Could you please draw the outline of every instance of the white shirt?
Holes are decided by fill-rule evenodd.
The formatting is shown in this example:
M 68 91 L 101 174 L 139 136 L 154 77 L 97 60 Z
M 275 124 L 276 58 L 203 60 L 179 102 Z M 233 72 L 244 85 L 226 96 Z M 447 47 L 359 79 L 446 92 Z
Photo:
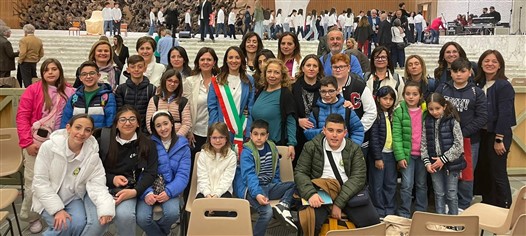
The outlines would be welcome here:
M 107 7 L 103 8 L 102 12 L 102 16 L 104 21 L 109 21 L 113 20 L 113 18 L 112 9 L 110 8 L 105 8 Z
M 404 42 L 403 38 L 405 37 L 405 33 L 401 33 L 399 28 L 395 26 L 393 26 L 392 28 L 391 26 L 392 36 L 392 42 L 396 43 L 400 43 Z
M 120 21 L 122 18 L 122 13 L 120 8 L 113 8 L 112 10 L 113 20 L 115 20 Z
M 344 26 L 348 27 L 349 26 L 353 26 L 354 24 L 354 14 L 351 13 L 350 17 L 346 17 L 348 16 L 346 14 L 345 17 L 346 15 L 345 20 Z
M 276 26 L 277 25 L 282 26 L 283 22 L 282 14 L 281 13 L 277 15 L 275 19 Z
M 236 17 L 235 13 L 232 10 L 229 14 L 228 19 L 228 24 L 231 25 L 235 25 Z
M 422 23 L 424 20 L 423 16 L 421 14 L 417 14 L 414 18 L 414 21 L 415 25 L 417 23 Z
M 337 25 L 337 21 L 336 14 L 333 14 L 329 16 L 328 21 L 328 26 L 330 26 Z
M 303 27 L 305 22 L 305 17 L 303 15 L 299 14 L 294 18 L 294 26 L 297 27 Z
M 151 24 L 153 24 L 155 21 L 155 15 L 153 11 L 150 11 L 149 17 L 150 23 Z
M 229 74 L 227 78 L 228 84 L 231 90 L 231 93 L 233 97 L 234 103 L 238 105 L 239 106 L 241 105 L 242 86 L 241 82 L 242 83 L 239 75 L 233 75 Z M 237 107 L 238 111 L 243 108 L 239 107 Z
M 211 153 L 207 151 L 202 151 L 197 162 L 197 193 L 201 193 L 205 196 L 211 194 L 219 197 L 228 191 L 232 193 L 233 190 L 232 185 L 236 170 L 237 157 L 235 152 L 231 149 L 229 149 L 227 155 L 222 158 L 220 153 Z
M 221 9 L 220 9 L 217 14 L 217 24 L 223 23 L 224 25 L 225 19 L 225 15 L 223 10 Z
M 203 75 L 199 74 L 199 82 L 197 83 L 199 86 L 199 91 L 196 103 L 196 114 L 195 121 L 195 125 L 191 128 L 193 128 L 193 133 L 197 135 L 202 137 L 206 137 L 207 135 L 209 115 L 208 112 L 207 100 L 208 96 L 208 88 L 206 88 L 203 82 L 202 76 Z
M 415 23 L 414 18 L 415 17 L 407 17 L 408 20 L 408 24 L 414 24 Z
M 342 142 L 342 143 L 338 149 L 334 150 L 330 147 L 326 139 L 325 137 L 323 143 L 324 147 L 323 149 L 328 151 L 332 153 L 333 159 L 336 165 L 338 171 L 342 179 L 343 183 L 344 183 L 348 180 L 348 176 L 346 175 L 345 170 L 343 165 L 342 152 L 346 144 L 346 140 L 344 138 Z M 326 152 L 324 152 L 324 165 L 322 174 L 321 178 L 324 178 L 337 179 L 333 171 L 329 160 Z
M 204 15 L 203 17 L 204 11 L 204 7 L 207 1 L 205 1 L 207 0 L 203 1 L 203 3 L 201 7 L 200 15 L 200 19 L 204 19 Z
M 162 11 L 159 11 L 157 15 L 159 22 L 161 22 L 161 24 L 165 22 L 164 15 Z
M 311 25 L 312 17 L 311 15 L 308 15 L 306 18 L 305 24 L 308 26 L 310 26 Z
M 345 23 L 346 14 L 342 14 L 338 16 L 337 19 L 339 27 L 342 28 L 344 27 Z
M 68 148 L 66 148 L 66 154 L 67 164 L 65 172 L 66 172 L 63 182 L 59 189 L 58 194 L 61 199 L 66 206 L 68 204 L 72 201 L 79 198 L 76 193 L 75 189 L 76 178 L 80 170 L 80 166 L 85 155 L 80 155 L 80 152 L 75 158 L 75 154 Z
M 185 15 L 185 24 L 190 24 L 191 22 L 191 16 L 189 12 L 186 12 Z

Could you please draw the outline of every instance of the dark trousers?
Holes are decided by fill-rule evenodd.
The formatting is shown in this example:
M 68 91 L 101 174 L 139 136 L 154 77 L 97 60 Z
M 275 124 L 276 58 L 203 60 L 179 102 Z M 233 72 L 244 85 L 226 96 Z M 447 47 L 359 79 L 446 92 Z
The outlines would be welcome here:
M 37 63 L 29 62 L 24 62 L 18 65 L 17 75 L 17 79 L 19 83 L 21 88 L 23 84 L 25 88 L 32 84 L 32 78 L 37 77 L 36 66 Z
M 209 24 L 209 19 L 207 18 L 205 19 L 200 19 L 200 29 L 201 41 L 204 41 L 207 31 L 209 34 L 210 39 L 214 40 L 214 32 L 212 28 Z
M 397 63 L 401 69 L 402 68 L 405 66 L 405 49 L 402 49 L 398 48 L 397 43 L 393 42 L 390 47 L 391 47 L 391 55 L 390 61 L 391 59 L 391 63 L 396 69 Z
M 114 35 L 120 35 L 121 33 L 121 28 L 120 30 L 121 22 L 121 21 L 116 22 L 114 21 L 113 20 L 113 25 Z
M 342 209 L 342 213 L 345 213 L 350 221 L 358 228 L 374 225 L 380 223 L 378 215 L 372 203 L 370 201 L 367 205 L 351 208 L 347 206 Z M 323 205 L 319 208 L 315 208 L 315 236 L 320 234 L 321 227 L 326 221 L 329 217 L 331 213 L 331 210 L 328 205 Z
M 191 33 L 192 30 L 191 25 L 187 23 L 185 23 L 185 30 L 190 32 L 191 34 L 192 32 Z
M 12 71 L 0 71 L 0 78 L 9 77 L 11 77 L 10 72 Z
M 228 27 L 229 25 L 229 30 L 228 34 L 230 38 L 232 38 L 236 39 L 235 25 L 233 24 L 229 24 Z
M 510 149 L 512 138 L 511 131 L 509 134 L 505 134 L 504 139 L 504 145 L 507 151 L 504 155 L 501 156 L 497 155 L 494 149 L 495 135 L 493 132 L 481 131 L 481 138 L 479 156 L 475 174 L 475 183 L 479 188 L 482 198 L 482 202 L 488 204 L 504 208 L 510 208 L 512 201 L 511 191 L 507 171 L 507 157 Z

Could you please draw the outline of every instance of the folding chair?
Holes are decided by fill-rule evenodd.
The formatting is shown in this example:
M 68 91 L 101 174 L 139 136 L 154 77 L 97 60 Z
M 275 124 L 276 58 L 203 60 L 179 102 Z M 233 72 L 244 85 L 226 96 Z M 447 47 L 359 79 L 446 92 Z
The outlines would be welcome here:
M 197 163 L 199 159 L 200 152 L 196 152 L 194 163 L 192 175 L 190 181 L 190 187 L 188 196 L 188 200 L 186 202 L 185 209 L 181 213 L 182 218 L 181 219 L 181 231 L 182 235 L 186 235 L 188 228 L 188 221 L 190 217 L 190 213 L 192 212 L 192 206 L 197 194 Z
M 343 230 L 334 230 L 330 231 L 325 235 L 328 236 L 349 236 L 358 235 L 356 236 L 365 235 L 375 235 L 373 236 L 380 235 L 386 235 L 386 224 L 382 222 L 378 224 L 366 227 L 353 229 Z
M 14 234 L 11 220 L 8 217 L 9 212 L 5 211 L 0 211 L 0 223 L 4 221 L 5 220 L 7 220 L 9 225 L 8 224 L 8 228 L 3 235 L 4 236 L 6 236 L 9 231 L 11 234 L 11 236 L 14 236 Z
M 413 215 L 411 226 L 409 233 L 410 236 L 417 235 L 419 236 L 424 235 L 460 235 L 464 236 L 468 235 L 477 236 L 479 235 L 479 220 L 478 216 L 463 216 L 447 215 L 430 213 L 417 211 Z M 449 229 L 448 226 L 461 228 L 463 229 L 455 230 Z
M 23 172 L 20 170 L 23 164 L 22 150 L 18 144 L 19 140 L 16 128 L 2 128 L 0 131 L 0 177 L 5 177 L 13 174 L 18 173 L 20 180 L 20 185 L 22 192 L 22 198 L 24 198 L 24 181 Z
M 196 199 L 193 203 L 193 210 L 189 220 L 188 236 L 213 235 L 252 235 L 252 225 L 250 215 L 250 206 L 248 200 L 233 198 L 203 198 L 201 199 Z M 225 216 L 206 216 L 205 213 L 211 211 L 225 211 L 238 213 L 235 217 Z
M 13 209 L 13 214 L 14 212 L 16 222 L 17 224 L 19 235 L 22 235 L 22 233 L 18 216 L 14 202 L 18 196 L 18 190 L 16 189 L 9 189 L 3 188 L 5 189 L 0 189 L 0 209 L 4 209 L 8 206 L 11 205 Z M 11 227 L 11 232 L 13 232 L 13 230 Z
M 515 224 L 511 233 L 511 236 L 522 236 L 526 235 L 526 214 L 522 214 L 524 215 L 521 215 Z

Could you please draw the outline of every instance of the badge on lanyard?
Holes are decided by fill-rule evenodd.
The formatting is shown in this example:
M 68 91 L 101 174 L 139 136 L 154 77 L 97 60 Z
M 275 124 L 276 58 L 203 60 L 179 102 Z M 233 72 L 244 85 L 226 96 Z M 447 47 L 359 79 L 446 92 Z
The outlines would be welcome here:
M 82 168 L 78 167 L 73 171 L 73 175 L 76 176 L 78 175 L 81 169 Z

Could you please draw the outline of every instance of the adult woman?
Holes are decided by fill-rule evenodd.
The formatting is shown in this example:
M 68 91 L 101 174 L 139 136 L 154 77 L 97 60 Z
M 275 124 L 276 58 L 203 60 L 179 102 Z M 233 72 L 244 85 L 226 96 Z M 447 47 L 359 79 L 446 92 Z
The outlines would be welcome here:
M 409 43 L 415 43 L 415 25 L 414 16 L 416 15 L 415 12 L 411 12 L 409 17 L 407 17 L 408 23 L 408 28 L 409 30 L 407 35 L 407 39 Z
M 297 143 L 296 138 L 296 109 L 293 100 L 294 99 L 290 90 L 290 77 L 284 64 L 280 59 L 268 59 L 267 66 L 263 74 L 264 82 L 264 87 L 253 106 L 252 115 L 253 120 L 262 119 L 269 123 L 269 139 L 273 141 L 278 145 L 284 145 L 288 146 L 289 153 L 289 157 L 294 159 L 295 155 L 295 151 L 294 147 Z
M 357 40 L 358 44 L 358 49 L 362 51 L 363 53 L 367 55 L 369 48 L 369 41 L 370 41 L 373 34 L 374 33 L 370 25 L 367 17 L 361 17 L 359 21 L 358 25 L 355 31 L 354 38 Z
M 346 50 L 349 49 L 356 49 L 357 47 L 357 43 L 355 39 L 351 37 L 349 38 L 347 38 L 346 41 Z
M 276 13 L 275 22 L 275 33 L 273 34 L 277 35 L 279 33 L 283 33 L 283 24 L 282 9 L 278 9 Z
M 240 47 L 232 46 L 227 49 L 223 61 L 223 65 L 220 72 L 216 77 L 212 79 L 208 97 L 209 125 L 218 122 L 225 122 L 229 128 L 234 145 L 237 146 L 238 156 L 241 152 L 244 138 L 243 135 L 250 136 L 250 132 L 245 132 L 245 129 L 250 128 L 252 107 L 254 100 L 255 89 L 254 84 L 253 77 L 247 74 L 245 70 L 246 62 Z
M 263 8 L 261 2 L 261 0 L 256 0 L 254 6 L 254 12 L 253 16 L 254 26 L 254 31 L 252 31 L 258 35 L 263 36 L 263 20 L 264 22 Z
M 304 143 L 307 141 L 304 135 L 304 130 L 315 127 L 308 119 L 308 117 L 312 110 L 312 105 L 315 104 L 320 96 L 319 92 L 320 86 L 319 80 L 324 77 L 323 67 L 317 55 L 309 54 L 303 60 L 300 66 L 301 70 L 296 77 L 296 82 L 292 87 L 292 93 L 296 106 L 296 111 L 298 122 L 297 132 L 296 136 L 297 140 L 297 145 L 295 146 L 296 156 L 294 163 L 295 164 L 303 148 Z
M 267 64 L 268 59 L 275 58 L 276 58 L 272 51 L 268 49 L 264 49 L 257 53 L 255 58 L 254 63 L 255 72 L 253 76 L 256 89 L 257 92 L 262 90 L 263 89 L 263 85 L 262 76 L 261 76 Z
M 100 137 L 97 139 L 100 149 L 99 154 L 102 159 L 106 174 L 106 184 L 115 200 L 115 209 L 116 213 L 114 219 L 119 235 L 135 235 L 136 211 L 136 205 L 138 196 L 142 199 L 145 197 L 147 188 L 152 185 L 157 175 L 158 156 L 156 147 L 152 141 L 145 135 L 141 131 L 139 119 L 140 115 L 136 109 L 129 105 L 124 105 L 118 111 L 116 115 L 111 128 L 103 128 L 100 134 L 94 134 L 95 137 Z
M 99 80 L 100 83 L 106 83 L 110 85 L 113 90 L 115 90 L 119 83 L 119 76 L 121 72 L 114 64 L 113 54 L 111 45 L 108 41 L 100 40 L 92 45 L 88 58 L 88 60 L 96 63 L 99 68 L 99 73 L 101 74 Z M 74 83 L 73 87 L 78 88 L 83 84 L 80 80 L 80 72 L 79 67 L 76 72 L 76 79 Z
M 129 57 L 129 51 L 127 46 L 125 46 L 122 37 L 119 35 L 115 35 L 113 39 L 113 45 L 112 50 L 116 57 L 114 60 L 119 60 L 122 66 L 119 67 L 119 68 L 122 72 L 123 66 L 126 62 L 126 61 Z
M 176 35 L 177 30 L 179 23 L 178 16 L 179 18 L 179 13 L 176 6 L 175 2 L 170 2 L 166 11 L 166 21 L 167 29 L 170 29 L 174 36 Z
M 166 69 L 164 65 L 156 62 L 154 58 L 154 53 L 156 50 L 156 43 L 154 39 L 148 36 L 145 36 L 138 39 L 136 45 L 136 50 L 141 57 L 143 57 L 147 66 L 146 71 L 143 75 L 149 79 L 150 83 L 158 87 L 159 87 L 162 74 Z M 122 84 L 127 80 L 126 73 L 127 65 L 125 65 L 121 74 L 119 83 Z
M 482 195 L 482 202 L 492 205 L 504 208 L 509 208 L 512 203 L 511 193 L 507 171 L 507 158 L 510 148 L 513 134 L 511 127 L 516 126 L 516 119 L 514 103 L 515 91 L 505 75 L 505 62 L 500 52 L 496 50 L 486 50 L 480 57 L 478 61 L 478 68 L 481 73 L 476 77 L 475 81 L 479 87 L 483 89 L 487 96 L 488 122 L 485 127 L 481 132 L 481 139 L 478 165 L 475 174 L 475 183 Z
M 434 78 L 430 77 L 427 73 L 427 68 L 424 60 L 421 56 L 417 55 L 410 55 L 405 62 L 406 66 L 404 72 L 405 72 L 404 76 L 405 82 L 412 81 L 416 81 L 414 82 L 420 83 L 421 90 L 424 96 L 422 97 L 427 100 L 428 95 L 434 92 L 436 88 L 436 82 Z
M 248 33 L 244 35 L 241 43 L 239 47 L 245 57 L 245 60 L 247 64 L 247 66 L 246 70 L 249 75 L 253 75 L 255 71 L 254 63 L 256 56 L 257 53 L 263 49 L 263 44 L 260 36 L 254 32 L 248 32 Z
M 303 27 L 305 23 L 305 18 L 303 15 L 303 9 L 300 8 L 298 11 L 297 15 L 292 19 L 296 28 L 296 35 L 301 35 L 303 39 L 305 37 L 305 33 Z
M 178 72 L 180 72 L 183 78 L 185 78 L 191 74 L 191 69 L 188 64 L 189 64 L 189 59 L 186 51 L 183 47 L 179 46 L 175 46 L 169 50 L 168 56 L 169 58 L 169 64 L 167 65 L 167 69 L 173 69 Z
M 300 71 L 299 66 L 302 60 L 301 53 L 300 45 L 296 34 L 288 32 L 284 32 L 278 40 L 278 59 L 282 60 L 285 64 L 285 65 L 288 70 L 289 78 L 292 78 L 291 84 L 295 83 L 294 82 L 296 73 Z
M 42 64 L 40 70 L 41 80 L 27 87 L 27 88 L 21 96 L 16 118 L 18 137 L 24 160 L 24 179 L 25 197 L 22 203 L 20 214 L 21 219 L 29 222 L 29 228 L 32 233 L 38 233 L 43 229 L 37 213 L 31 212 L 32 200 L 33 196 L 32 187 L 34 165 L 40 146 L 49 136 L 53 131 L 59 128 L 62 113 L 68 97 L 74 94 L 75 90 L 66 84 L 62 67 L 60 62 L 52 58 L 48 58 Z
M 318 39 L 319 35 L 318 28 L 316 25 L 317 17 L 317 13 L 315 9 L 314 8 L 311 12 L 310 19 L 310 23 L 309 21 L 310 27 L 308 33 L 306 34 L 304 38 L 308 40 L 309 40 L 312 35 L 313 37 L 313 41 Z M 307 21 L 309 20 L 308 18 Z
M 396 19 L 393 21 L 393 25 L 391 28 L 392 37 L 391 41 L 393 42 L 391 45 L 391 56 L 390 60 L 391 60 L 394 67 L 398 64 L 400 68 L 404 67 L 405 60 L 404 62 L 405 56 L 405 45 L 404 38 L 405 36 L 404 29 L 402 28 L 400 19 Z
M 383 86 L 391 86 L 397 93 L 395 104 L 395 106 L 402 100 L 403 94 L 404 82 L 396 72 L 395 74 L 394 70 L 393 65 L 389 59 L 390 57 L 390 53 L 388 49 L 383 46 L 379 46 L 374 49 L 371 54 L 372 56 L 370 64 L 371 66 L 371 74 L 366 73 L 364 77 L 367 86 L 372 92 L 372 94 L 376 94 L 378 89 Z
M 100 235 L 111 221 L 115 213 L 115 206 L 113 200 L 107 189 L 104 168 L 98 154 L 98 145 L 96 139 L 91 135 L 94 128 L 93 119 L 86 114 L 79 114 L 72 117 L 64 129 L 54 132 L 50 137 L 50 141 L 43 144 L 40 149 L 35 164 L 33 185 L 34 197 L 33 207 L 35 211 L 41 213 L 50 228 L 43 235 L 50 235 L 58 231 L 65 235 Z M 99 217 L 92 219 L 90 215 L 86 215 L 86 208 L 96 208 Z M 86 227 L 86 221 L 99 227 Z
M 164 72 L 161 78 L 160 93 L 159 95 L 155 95 L 150 99 L 146 113 L 146 125 L 148 130 L 152 135 L 154 131 L 151 127 L 150 123 L 155 112 L 162 110 L 169 110 L 174 121 L 173 126 L 177 135 L 185 137 L 190 132 L 191 126 L 190 106 L 187 106 L 187 98 L 183 97 L 183 87 L 182 83 L 183 79 L 181 74 L 173 69 L 169 69 Z M 183 108 L 183 110 L 179 109 Z
M 345 14 L 344 33 L 345 39 L 350 39 L 348 38 L 352 37 L 354 28 L 354 15 L 351 8 L 347 8 L 346 15 Z
M 175 223 L 179 217 L 179 197 L 189 182 L 190 164 L 190 150 L 187 139 L 176 134 L 174 127 L 175 122 L 174 118 L 169 111 L 163 110 L 156 111 L 151 120 L 152 140 L 155 144 L 158 155 L 158 174 L 155 181 L 157 183 L 147 189 L 144 193 L 144 200 L 140 200 L 137 204 L 137 224 L 144 230 L 147 235 L 170 235 L 171 225 Z M 163 214 L 161 218 L 157 220 L 153 220 L 153 209 L 155 204 L 159 204 L 162 208 Z
M 468 59 L 466 53 L 462 47 L 458 43 L 454 42 L 446 42 L 442 47 L 440 51 L 438 63 L 438 67 L 434 71 L 434 77 L 437 81 L 437 87 L 442 83 L 447 82 L 452 80 L 450 69 L 451 63 L 455 60 L 460 57 Z M 473 69 L 472 76 L 471 74 L 470 80 L 477 76 L 477 70 Z M 472 68 L 478 68 L 475 62 L 472 62 Z

